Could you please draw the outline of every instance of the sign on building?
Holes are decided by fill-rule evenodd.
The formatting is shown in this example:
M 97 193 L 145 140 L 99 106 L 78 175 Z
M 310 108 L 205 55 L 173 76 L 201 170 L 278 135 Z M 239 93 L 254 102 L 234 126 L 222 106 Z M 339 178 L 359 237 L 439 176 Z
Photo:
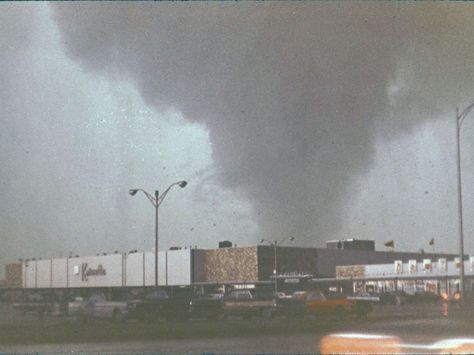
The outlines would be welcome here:
M 447 272 L 447 262 L 446 258 L 439 258 L 438 261 L 438 265 L 440 272 Z
M 455 267 L 458 269 L 460 269 L 460 257 L 455 257 L 454 260 Z
M 411 274 L 415 274 L 417 271 L 417 260 L 409 260 L 408 264 L 409 268 L 409 273 Z
M 431 259 L 423 259 L 423 270 L 426 272 L 431 272 L 432 268 Z
M 336 266 L 336 278 L 350 278 L 365 277 L 366 272 L 365 271 L 365 265 L 354 265 L 350 266 Z
M 86 282 L 88 281 L 90 276 L 106 276 L 107 274 L 106 270 L 103 266 L 102 264 L 98 264 L 97 268 L 94 268 L 90 267 L 88 263 L 82 263 L 81 266 L 81 272 L 82 276 L 81 280 L 82 282 Z
M 395 260 L 394 263 L 395 274 L 402 274 L 403 270 L 403 264 L 402 260 Z

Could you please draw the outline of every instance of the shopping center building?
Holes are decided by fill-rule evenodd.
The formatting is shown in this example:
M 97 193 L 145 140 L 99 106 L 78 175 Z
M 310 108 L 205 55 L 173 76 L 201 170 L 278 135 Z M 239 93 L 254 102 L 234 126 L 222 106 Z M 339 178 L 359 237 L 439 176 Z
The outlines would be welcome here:
M 229 243 L 224 243 L 225 247 L 213 249 L 177 248 L 158 252 L 158 287 L 191 287 L 212 288 L 224 286 L 269 284 L 275 281 L 275 268 L 278 283 L 283 286 L 291 284 L 293 288 L 311 281 L 312 285 L 326 281 L 336 280 L 340 283 L 348 284 L 348 279 L 363 278 L 402 276 L 402 274 L 389 273 L 397 262 L 403 272 L 409 265 L 417 264 L 416 270 L 423 270 L 423 276 L 430 276 L 454 278 L 456 274 L 453 268 L 456 255 L 452 254 L 375 251 L 373 241 L 364 241 L 352 239 L 337 241 L 329 241 L 326 248 L 298 247 L 267 245 L 236 247 Z M 155 285 L 155 252 L 132 252 L 103 255 L 36 260 L 27 260 L 7 266 L 8 278 L 5 282 L 6 287 L 16 287 L 24 289 L 65 289 L 69 290 L 107 288 L 138 288 L 151 287 Z M 438 273 L 440 260 L 445 260 L 447 265 L 446 274 Z M 429 259 L 434 273 L 428 275 L 423 266 Z M 358 270 L 356 274 L 352 274 L 348 270 Z

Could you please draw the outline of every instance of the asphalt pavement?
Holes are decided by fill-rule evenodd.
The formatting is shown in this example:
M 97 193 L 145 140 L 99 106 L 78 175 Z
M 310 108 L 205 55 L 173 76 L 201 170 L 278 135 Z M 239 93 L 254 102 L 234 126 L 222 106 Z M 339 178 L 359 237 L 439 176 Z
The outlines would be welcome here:
M 474 338 L 470 309 L 461 311 L 455 304 L 446 305 L 439 303 L 432 304 L 389 306 L 379 306 L 364 320 L 349 319 L 341 321 L 318 319 L 307 319 L 291 323 L 284 319 L 265 321 L 259 319 L 247 320 L 226 320 L 216 324 L 201 320 L 184 322 L 171 325 L 171 331 L 161 335 L 159 331 L 168 328 L 168 324 L 154 325 L 141 325 L 131 322 L 120 325 L 113 325 L 108 322 L 101 322 L 83 327 L 56 319 L 47 319 L 42 323 L 34 319 L 21 319 L 22 315 L 11 313 L 2 314 L 2 331 L 9 327 L 25 332 L 25 339 L 21 340 L 0 342 L 0 353 L 29 353 L 33 352 L 46 353 L 152 353 L 161 352 L 184 353 L 188 352 L 211 353 L 314 353 L 319 351 L 319 342 L 323 336 L 333 333 L 348 333 L 381 334 L 397 336 L 407 345 L 406 352 L 417 352 L 432 353 L 431 343 L 448 338 Z M 28 332 L 45 331 L 45 328 L 56 334 L 57 338 L 28 338 Z M 67 327 L 78 332 L 68 337 L 61 337 Z M 121 338 L 103 338 L 111 332 L 117 332 Z M 132 337 L 138 333 L 148 332 L 140 340 Z M 191 331 L 186 334 L 182 328 L 186 328 Z M 213 331 L 206 334 L 206 328 Z M 214 333 L 217 328 L 222 333 Z M 5 324 L 9 320 L 14 323 Z

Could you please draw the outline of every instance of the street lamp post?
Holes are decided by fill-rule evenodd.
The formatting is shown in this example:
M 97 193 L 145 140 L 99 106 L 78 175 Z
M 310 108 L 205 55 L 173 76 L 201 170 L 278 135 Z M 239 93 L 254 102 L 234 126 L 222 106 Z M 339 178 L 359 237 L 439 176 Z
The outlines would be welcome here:
M 461 305 L 464 301 L 464 284 L 465 278 L 464 271 L 464 248 L 463 225 L 463 219 L 462 186 L 462 177 L 461 160 L 460 137 L 461 130 L 462 124 L 464 120 L 467 115 L 472 109 L 474 107 L 474 103 L 465 108 L 460 114 L 459 109 L 460 108 L 456 108 L 456 124 L 457 122 L 456 131 L 457 159 L 458 185 L 458 205 L 460 241 L 459 243 L 460 253 L 460 281 L 459 285 L 460 299 Z
M 139 191 L 143 192 L 155 208 L 155 289 L 158 285 L 158 233 L 159 207 L 163 201 L 169 191 L 172 187 L 176 185 L 183 188 L 187 185 L 187 182 L 183 180 L 184 181 L 179 181 L 172 184 L 160 195 L 158 190 L 155 190 L 155 196 L 153 196 L 144 190 L 142 189 L 133 189 L 129 190 L 129 194 L 132 196 L 136 195 Z
M 277 297 L 278 288 L 277 279 L 277 272 L 278 274 L 277 267 L 277 245 L 285 240 L 289 240 L 292 241 L 296 238 L 292 237 L 287 237 L 289 238 L 284 238 L 279 241 L 276 240 L 272 241 L 265 239 L 261 239 L 260 243 L 263 244 L 263 243 L 267 243 L 273 246 L 274 256 L 274 271 L 273 269 L 274 277 L 274 289 L 275 297 Z

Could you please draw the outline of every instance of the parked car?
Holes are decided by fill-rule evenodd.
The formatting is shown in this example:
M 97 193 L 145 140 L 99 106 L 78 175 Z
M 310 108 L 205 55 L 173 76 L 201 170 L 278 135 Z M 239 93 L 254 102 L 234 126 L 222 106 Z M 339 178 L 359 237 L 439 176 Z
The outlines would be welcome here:
M 277 304 L 280 300 L 273 294 L 262 295 L 258 295 L 249 290 L 233 290 L 222 298 L 214 299 L 206 297 L 195 299 L 191 301 L 191 314 L 206 314 L 207 318 L 223 318 L 231 316 L 243 317 L 247 319 L 256 316 L 272 317 L 277 311 Z
M 190 309 L 189 309 L 191 298 L 189 295 L 182 295 L 171 298 L 165 290 L 159 289 L 155 289 L 144 294 L 144 297 L 129 301 L 128 302 L 129 318 L 133 318 L 146 321 L 152 321 L 161 319 L 172 320 L 182 320 L 188 318 Z
M 271 317 L 277 309 L 277 300 L 273 295 L 261 296 L 254 295 L 250 290 L 234 290 L 223 298 L 223 311 L 226 316 L 241 316 L 245 318 L 250 318 L 253 316 L 258 316 Z
M 434 303 L 440 301 L 441 297 L 434 292 L 424 291 L 419 291 L 412 293 L 401 291 L 397 291 L 390 294 L 395 298 L 395 302 L 392 304 L 399 304 L 397 305 L 406 304 Z
M 379 294 L 380 304 L 387 305 L 393 305 L 397 304 L 397 294 L 394 292 L 384 292 Z
M 353 314 L 359 317 L 365 317 L 372 310 L 372 306 L 369 302 L 365 302 L 357 300 L 351 300 L 341 294 L 332 294 L 329 298 L 319 291 L 310 291 L 306 292 L 299 292 L 294 294 L 294 298 L 305 304 L 306 314 L 321 315 L 334 315 L 338 317 L 343 317 L 350 314 Z
M 224 317 L 224 305 L 223 301 L 224 297 L 224 294 L 207 294 L 209 295 L 204 295 L 194 298 L 190 301 L 189 308 L 189 316 L 192 318 L 206 318 L 212 320 L 218 319 Z
M 284 292 L 277 292 L 276 295 L 277 299 L 290 299 L 292 298 L 292 294 L 288 295 Z
M 419 303 L 436 303 L 440 301 L 441 297 L 437 294 L 433 292 L 427 291 L 418 291 L 420 292 L 416 292 L 413 294 L 409 295 L 407 299 L 408 303 L 414 303 L 418 304 Z
M 348 299 L 362 301 L 377 303 L 380 302 L 380 295 L 375 293 L 365 292 L 357 292 L 359 293 L 355 293 L 353 296 L 349 296 Z
M 13 303 L 13 308 L 20 311 L 24 313 L 36 313 L 41 321 L 46 314 L 55 315 L 62 315 L 67 313 L 67 306 L 66 302 L 59 299 L 52 294 L 32 293 L 34 294 L 28 294 L 20 298 L 17 302 Z
M 451 294 L 444 292 L 440 294 L 440 299 L 445 302 L 457 302 L 460 300 L 461 296 L 460 297 L 460 292 L 456 292 Z M 474 298 L 474 297 L 473 297 L 467 293 L 465 293 L 465 298 L 471 300 L 473 300 Z
M 129 309 L 127 302 L 119 301 L 108 301 L 103 293 L 92 294 L 86 301 L 82 297 L 78 297 L 73 301 L 68 303 L 68 313 L 70 316 L 74 316 L 84 321 L 92 319 L 109 319 L 118 322 L 124 321 L 128 317 Z

